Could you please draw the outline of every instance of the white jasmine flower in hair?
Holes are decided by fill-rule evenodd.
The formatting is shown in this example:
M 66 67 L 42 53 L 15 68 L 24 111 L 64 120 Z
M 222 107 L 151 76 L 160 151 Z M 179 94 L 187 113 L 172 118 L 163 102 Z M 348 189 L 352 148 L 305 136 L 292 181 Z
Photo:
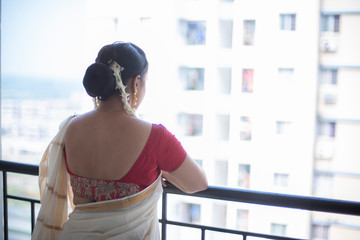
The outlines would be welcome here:
M 126 92 L 126 86 L 123 84 L 121 76 L 121 71 L 123 71 L 125 69 L 119 65 L 116 61 L 112 61 L 114 62 L 108 67 L 112 70 L 116 80 L 116 85 L 115 89 L 116 89 L 120 90 L 122 101 L 124 104 L 124 108 L 127 113 L 131 116 L 137 117 L 136 116 L 135 111 L 136 110 L 132 108 L 129 103 L 129 95 L 131 95 Z

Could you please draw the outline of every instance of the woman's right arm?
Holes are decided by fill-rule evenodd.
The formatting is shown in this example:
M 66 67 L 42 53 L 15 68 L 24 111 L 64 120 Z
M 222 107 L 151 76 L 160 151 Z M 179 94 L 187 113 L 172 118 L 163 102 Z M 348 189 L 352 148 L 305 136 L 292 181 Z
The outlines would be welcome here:
M 192 193 L 208 189 L 208 184 L 205 172 L 203 170 L 195 161 L 191 159 L 189 155 L 187 155 L 183 163 L 176 170 L 172 172 L 168 172 L 164 171 L 162 172 L 162 176 L 168 181 L 177 187 L 181 190 L 187 193 Z

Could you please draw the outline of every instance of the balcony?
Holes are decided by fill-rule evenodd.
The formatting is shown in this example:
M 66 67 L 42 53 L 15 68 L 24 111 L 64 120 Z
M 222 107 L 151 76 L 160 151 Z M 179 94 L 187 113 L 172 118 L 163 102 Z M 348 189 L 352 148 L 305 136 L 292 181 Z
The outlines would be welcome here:
M 323 198 L 292 195 L 257 191 L 218 187 L 211 186 L 207 190 L 190 195 L 199 198 L 246 203 L 276 207 L 298 209 L 319 212 L 342 214 L 354 216 L 360 216 L 360 202 L 337 200 Z M 211 231 L 236 235 L 245 240 L 251 237 L 265 239 L 290 240 L 298 240 L 299 238 L 288 237 L 271 235 L 267 234 L 236 230 L 204 225 L 168 220 L 167 215 L 168 195 L 189 195 L 182 192 L 173 186 L 169 185 L 164 191 L 162 198 L 162 209 L 160 222 L 161 224 L 161 232 L 162 240 L 167 240 L 167 226 L 173 226 L 191 228 L 196 229 L 200 231 L 202 240 L 206 239 L 207 233 Z M 3 234 L 5 240 L 9 239 L 8 224 L 8 199 L 12 199 L 30 203 L 31 225 L 31 229 L 33 229 L 36 221 L 35 204 L 39 204 L 40 200 L 13 195 L 9 195 L 7 191 L 7 173 L 16 173 L 35 176 L 38 175 L 38 166 L 11 162 L 0 160 L 0 170 L 3 176 L 3 227 L 4 225 Z

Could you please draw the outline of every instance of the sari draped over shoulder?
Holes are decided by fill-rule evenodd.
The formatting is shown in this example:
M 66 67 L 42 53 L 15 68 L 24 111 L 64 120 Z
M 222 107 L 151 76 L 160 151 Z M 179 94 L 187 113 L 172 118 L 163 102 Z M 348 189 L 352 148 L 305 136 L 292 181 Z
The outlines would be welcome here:
M 70 201 L 72 209 L 74 207 L 72 203 L 73 197 L 70 185 L 70 178 L 66 171 L 66 168 L 63 151 L 64 147 L 64 135 L 69 122 L 75 116 L 71 116 L 63 121 L 57 134 L 52 140 L 48 146 L 43 156 L 39 166 L 39 183 L 41 207 L 39 212 L 34 230 L 32 235 L 32 239 L 56 239 L 58 234 L 62 229 L 63 224 L 67 221 L 68 209 L 68 198 Z
M 64 157 L 64 135 L 67 127 L 70 121 L 74 116 L 69 116 L 60 126 L 60 130 L 50 143 L 43 156 L 39 166 L 39 182 L 41 206 L 31 240 L 40 239 L 40 240 L 59 239 L 131 239 L 135 240 L 146 239 L 160 239 L 159 228 L 157 213 L 157 203 L 162 193 L 161 176 L 149 186 L 143 190 L 133 195 L 118 199 L 84 204 L 80 204 L 75 207 L 73 203 L 73 195 L 70 184 L 70 177 L 66 169 L 66 165 Z M 71 206 L 73 211 L 68 217 L 68 206 Z

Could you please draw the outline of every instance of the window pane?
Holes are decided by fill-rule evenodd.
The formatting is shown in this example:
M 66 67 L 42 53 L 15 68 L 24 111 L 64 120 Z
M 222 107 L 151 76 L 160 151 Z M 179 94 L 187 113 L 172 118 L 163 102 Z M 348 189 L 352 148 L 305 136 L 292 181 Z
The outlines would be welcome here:
M 249 188 L 250 186 L 250 165 L 246 164 L 240 164 L 238 170 L 238 186 L 244 188 Z
M 239 209 L 237 210 L 236 219 L 236 228 L 240 230 L 248 230 L 249 219 L 249 211 L 247 210 Z
M 282 135 L 289 134 L 291 130 L 291 122 L 287 121 L 277 121 L 276 124 L 276 133 L 280 135 Z
M 333 22 L 334 20 L 334 32 L 339 32 L 340 22 L 340 16 L 339 15 L 335 15 L 334 18 Z
M 242 92 L 247 92 L 252 93 L 253 91 L 253 69 L 243 69 L 242 90 Z
M 204 21 L 196 21 L 180 20 L 180 32 L 182 36 L 185 40 L 186 44 L 191 45 L 204 45 L 206 42 L 206 22 Z
M 218 114 L 220 115 L 216 115 L 216 131 L 217 139 L 222 140 L 228 140 L 229 138 L 229 132 L 230 116 L 227 114 Z
M 335 137 L 335 129 L 336 125 L 335 122 L 320 122 L 318 125 L 318 132 L 319 136 L 328 137 Z
M 315 195 L 321 197 L 331 197 L 331 194 L 333 186 L 333 175 L 328 173 L 317 173 L 315 176 L 314 183 Z
M 254 41 L 255 27 L 255 20 L 244 20 L 243 33 L 243 44 L 246 45 L 254 45 Z
M 251 122 L 249 117 L 247 116 L 243 116 L 241 117 L 240 126 L 240 140 L 251 140 L 252 136 L 251 127 Z
M 314 224 L 313 223 L 311 232 L 312 236 L 312 239 L 321 240 L 328 240 L 329 238 L 329 225 L 324 225 Z
M 283 224 L 272 223 L 271 226 L 271 234 L 281 236 L 285 236 L 286 234 L 286 226 L 287 225 Z
M 212 222 L 214 226 L 219 227 L 225 228 L 226 226 L 226 212 L 227 208 L 226 204 L 214 203 L 212 208 L 213 214 L 214 218 L 213 216 Z
M 180 113 L 178 116 L 178 121 L 183 135 L 188 136 L 201 136 L 202 134 L 203 116 L 198 114 L 192 114 Z
M 288 185 L 289 178 L 289 174 L 279 173 L 274 173 L 274 186 L 276 186 L 287 187 Z
M 178 209 L 181 214 L 182 218 L 182 221 L 192 223 L 200 223 L 200 218 L 201 208 L 200 204 L 186 203 L 181 203 L 183 204 L 179 205 L 179 209 Z
M 338 70 L 336 69 L 322 69 L 321 72 L 320 80 L 322 84 L 331 84 L 336 85 L 337 83 Z
M 326 16 L 322 16 L 321 21 L 321 31 L 328 32 L 339 32 L 340 24 L 340 15 L 324 15 Z
M 231 48 L 232 46 L 233 28 L 233 21 L 231 20 L 220 20 L 219 23 L 219 39 L 220 47 L 227 48 Z
M 227 186 L 228 167 L 228 163 L 227 160 L 215 160 L 215 167 L 214 180 L 214 184 L 220 186 Z
M 294 14 L 280 14 L 280 29 L 282 30 L 291 31 L 295 31 L 296 19 L 296 15 Z
M 180 68 L 180 77 L 183 87 L 184 90 L 204 90 L 204 68 L 197 68 L 184 67 Z
M 231 68 L 219 68 L 218 71 L 218 84 L 217 89 L 219 93 L 230 94 L 231 90 Z

